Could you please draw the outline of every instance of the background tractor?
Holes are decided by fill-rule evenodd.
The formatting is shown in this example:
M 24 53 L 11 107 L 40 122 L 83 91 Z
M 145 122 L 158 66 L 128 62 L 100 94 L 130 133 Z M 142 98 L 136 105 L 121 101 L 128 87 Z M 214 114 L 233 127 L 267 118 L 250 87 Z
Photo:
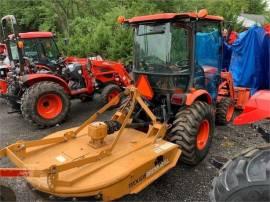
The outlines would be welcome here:
M 235 125 L 254 124 L 253 127 L 256 131 L 262 135 L 267 144 L 260 146 L 247 149 L 224 164 L 224 166 L 220 169 L 219 176 L 214 178 L 212 185 L 212 189 L 210 193 L 210 200 L 214 202 L 219 201 L 236 201 L 240 202 L 249 201 L 270 201 L 270 150 L 270 132 L 269 121 L 266 121 L 262 127 L 262 123 L 258 124 L 253 123 L 270 118 L 270 110 L 269 106 L 270 102 L 270 90 L 260 90 L 252 96 L 246 105 L 242 114 L 235 118 L 234 123 Z
M 123 88 L 130 84 L 130 79 L 122 64 L 106 61 L 96 61 L 85 58 L 77 58 L 73 57 L 63 58 L 61 57 L 51 32 L 40 32 L 16 33 L 16 20 L 14 16 L 6 16 L 2 18 L 2 27 L 8 54 L 11 66 L 7 75 L 6 84 L 3 80 L 1 86 L 8 86 L 7 94 L 3 94 L 10 102 L 13 108 L 22 113 L 23 117 L 32 123 L 41 127 L 52 126 L 63 121 L 67 116 L 70 106 L 70 98 L 79 98 L 84 101 L 91 99 L 94 93 L 98 91 L 101 92 L 102 103 L 106 103 L 121 92 Z M 10 27 L 13 34 L 9 34 Z

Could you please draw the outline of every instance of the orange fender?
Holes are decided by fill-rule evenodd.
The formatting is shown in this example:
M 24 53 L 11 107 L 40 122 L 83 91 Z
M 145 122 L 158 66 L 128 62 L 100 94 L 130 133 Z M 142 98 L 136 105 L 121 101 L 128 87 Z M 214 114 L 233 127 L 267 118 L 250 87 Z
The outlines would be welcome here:
M 189 93 L 186 96 L 186 105 L 189 106 L 193 104 L 196 100 L 200 100 L 205 101 L 209 104 L 213 103 L 212 102 L 212 99 L 209 93 L 205 90 L 200 89 L 198 90 L 193 90 Z

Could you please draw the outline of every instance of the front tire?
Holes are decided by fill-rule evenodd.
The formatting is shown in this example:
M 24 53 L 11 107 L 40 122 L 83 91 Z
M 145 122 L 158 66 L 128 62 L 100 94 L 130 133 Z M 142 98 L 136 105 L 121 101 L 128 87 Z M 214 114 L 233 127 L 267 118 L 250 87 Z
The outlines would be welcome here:
M 43 81 L 45 82 L 39 82 L 35 84 L 29 88 L 25 91 L 22 97 L 21 111 L 24 118 L 31 123 L 38 126 L 39 128 L 50 127 L 62 122 L 66 119 L 70 108 L 70 101 L 68 96 L 65 92 L 62 86 L 54 82 Z
M 239 202 L 254 201 L 258 202 L 263 201 L 270 201 L 270 145 L 265 147 L 251 149 L 238 156 L 226 163 L 219 173 L 219 176 L 214 178 L 212 185 L 212 189 L 210 193 L 210 201 L 214 202 L 219 201 L 235 201 Z
M 110 84 L 106 86 L 105 86 L 102 91 L 101 96 L 101 100 L 104 105 L 106 104 L 116 96 L 119 96 L 119 100 L 118 100 L 117 104 L 112 106 L 114 108 L 119 107 L 120 103 L 121 105 L 121 100 L 120 95 L 121 91 L 122 91 L 120 87 L 114 84 Z
M 216 114 L 216 123 L 219 125 L 227 125 L 231 120 L 233 116 L 234 112 L 234 103 L 233 99 L 228 97 L 225 97 L 221 99 L 220 102 L 217 103 Z
M 214 112 L 213 107 L 206 103 L 199 101 L 195 101 L 191 106 L 187 106 L 182 110 L 177 113 L 171 129 L 168 136 L 168 140 L 179 145 L 182 152 L 181 160 L 185 163 L 191 165 L 197 165 L 207 154 L 209 150 L 214 132 L 215 125 Z

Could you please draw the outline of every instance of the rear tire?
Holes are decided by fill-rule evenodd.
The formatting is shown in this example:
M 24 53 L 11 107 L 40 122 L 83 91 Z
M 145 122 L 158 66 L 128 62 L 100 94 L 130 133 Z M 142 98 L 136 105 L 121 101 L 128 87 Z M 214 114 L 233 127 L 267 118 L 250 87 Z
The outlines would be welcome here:
M 227 97 L 225 97 L 221 99 L 220 102 L 217 103 L 216 114 L 216 123 L 219 125 L 227 125 L 231 120 L 233 116 L 234 110 L 234 102 L 231 98 Z
M 239 202 L 254 201 L 258 202 L 261 201 L 270 201 L 270 146 L 259 148 L 251 149 L 238 156 L 226 163 L 224 167 L 219 171 L 219 176 L 214 178 L 212 185 L 212 189 L 210 193 L 210 201 L 214 202 L 219 201 L 235 201 Z
M 70 101 L 68 96 L 65 92 L 62 86 L 54 82 L 43 81 L 45 82 L 39 82 L 28 88 L 24 93 L 22 97 L 22 101 L 21 108 L 22 114 L 25 120 L 29 121 L 31 124 L 36 125 L 40 128 L 50 127 L 62 122 L 66 119 L 70 108 Z
M 209 150 L 214 132 L 215 128 L 214 112 L 213 107 L 206 103 L 200 101 L 196 101 L 190 106 L 185 107 L 185 108 L 177 113 L 171 129 L 168 135 L 168 140 L 179 145 L 182 152 L 181 160 L 185 163 L 191 165 L 197 165 L 207 154 Z M 206 122 L 208 126 L 205 129 L 204 126 Z
M 122 91 L 120 87 L 114 84 L 110 84 L 106 86 L 105 86 L 102 91 L 101 96 L 101 100 L 104 105 L 108 103 L 114 96 L 120 95 L 121 91 Z M 121 98 L 119 97 L 120 98 L 119 101 L 116 105 L 112 106 L 114 108 L 119 107 L 119 106 L 121 103 Z

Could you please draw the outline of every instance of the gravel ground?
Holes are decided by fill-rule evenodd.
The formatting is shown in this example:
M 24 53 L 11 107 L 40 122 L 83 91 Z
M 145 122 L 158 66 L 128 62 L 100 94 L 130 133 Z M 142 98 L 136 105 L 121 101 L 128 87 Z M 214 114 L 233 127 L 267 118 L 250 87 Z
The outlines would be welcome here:
M 209 155 L 197 167 L 190 167 L 180 164 L 138 194 L 126 196 L 119 201 L 204 201 L 208 201 L 208 195 L 213 177 L 218 174 L 218 170 L 209 163 L 209 159 L 213 156 L 220 156 L 229 158 L 235 155 L 245 148 L 264 143 L 263 139 L 249 126 L 244 126 L 238 127 L 231 125 L 224 127 L 217 126 L 213 140 Z M 7 105 L 0 103 L 0 147 L 3 147 L 16 141 L 21 140 L 29 140 L 42 138 L 47 134 L 64 129 L 79 125 L 83 121 L 91 114 L 95 112 L 100 107 L 97 96 L 93 102 L 86 103 L 82 103 L 79 101 L 72 101 L 72 109 L 68 120 L 62 125 L 47 129 L 39 130 L 31 126 L 22 119 L 21 115 L 17 114 L 7 114 L 8 110 Z M 0 184 L 11 187 L 16 192 L 17 201 L 61 201 L 62 199 L 54 198 L 34 190 L 21 178 L 5 179 L 0 179 Z M 9 164 L 5 159 L 0 162 L 0 167 L 9 165 Z M 109 119 L 111 112 L 104 115 L 103 119 Z M 90 197 L 85 200 L 92 200 Z M 68 201 L 72 199 L 64 199 Z

